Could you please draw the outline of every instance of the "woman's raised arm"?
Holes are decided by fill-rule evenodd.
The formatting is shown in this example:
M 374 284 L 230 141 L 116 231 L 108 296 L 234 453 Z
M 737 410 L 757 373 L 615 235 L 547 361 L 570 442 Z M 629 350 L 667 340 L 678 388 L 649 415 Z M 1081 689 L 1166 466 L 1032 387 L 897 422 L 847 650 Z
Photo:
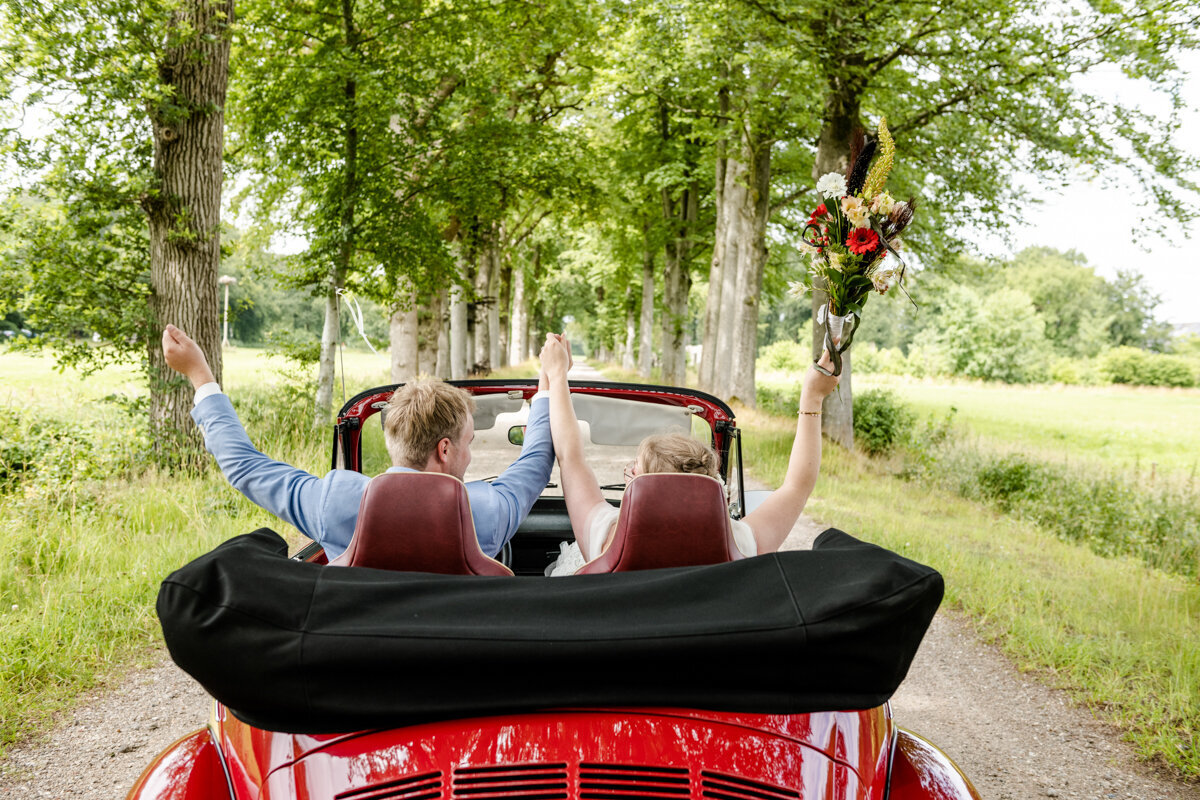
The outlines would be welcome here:
M 754 532 L 758 553 L 776 552 L 788 535 L 802 511 L 816 483 L 821 461 L 821 411 L 823 400 L 837 387 L 838 379 L 818 373 L 813 367 L 809 366 L 804 377 L 795 437 L 783 483 L 754 511 L 746 516 L 745 521 Z M 825 353 L 821 363 L 828 368 L 833 367 Z
M 591 553 L 586 526 L 593 509 L 606 503 L 594 473 L 585 460 L 582 437 L 571 400 L 567 378 L 570 361 L 568 340 L 560 336 L 549 334 L 540 354 L 543 370 L 549 381 L 551 434 L 559 467 L 565 502 L 576 540 L 583 553 Z

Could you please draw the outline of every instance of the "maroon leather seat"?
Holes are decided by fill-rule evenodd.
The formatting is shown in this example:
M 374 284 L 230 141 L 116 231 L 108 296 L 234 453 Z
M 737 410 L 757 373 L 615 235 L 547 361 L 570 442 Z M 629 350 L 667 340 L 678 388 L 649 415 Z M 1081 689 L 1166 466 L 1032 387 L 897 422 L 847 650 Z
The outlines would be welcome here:
M 465 485 L 454 476 L 425 472 L 388 472 L 372 478 L 361 500 L 355 532 L 346 551 L 330 563 L 336 566 L 359 566 L 390 570 L 452 574 L 512 576 L 511 570 L 483 553 L 478 544 Z
M 733 538 L 723 485 L 715 479 L 704 475 L 675 473 L 650 473 L 636 476 L 626 487 L 612 543 L 599 557 L 580 568 L 575 574 L 590 574 L 721 563 L 743 558 Z

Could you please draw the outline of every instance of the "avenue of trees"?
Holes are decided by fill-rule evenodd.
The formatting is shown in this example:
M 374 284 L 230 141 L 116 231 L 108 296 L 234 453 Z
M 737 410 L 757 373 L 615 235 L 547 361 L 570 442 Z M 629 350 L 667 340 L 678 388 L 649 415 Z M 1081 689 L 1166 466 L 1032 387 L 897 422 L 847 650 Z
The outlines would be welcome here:
M 286 314 L 321 315 L 314 419 L 329 420 L 340 309 L 346 292 L 385 309 L 394 380 L 425 372 L 453 378 L 523 360 L 537 351 L 537 334 L 573 318 L 588 344 L 665 383 L 684 383 L 687 344 L 701 344 L 700 387 L 753 404 L 763 297 L 777 297 L 802 266 L 799 233 L 816 203 L 815 177 L 846 167 L 850 132 L 887 117 L 899 154 L 889 189 L 921 203 L 906 250 L 922 272 L 952 284 L 964 231 L 1016 225 L 1034 206 L 1017 178 L 1034 173 L 1055 184 L 1082 167 L 1141 186 L 1152 219 L 1165 229 L 1189 219 L 1196 163 L 1178 147 L 1180 52 L 1195 46 L 1196 7 L 1185 0 L 1054 1 L 1031 11 L 1002 0 L 939 3 L 926 0 L 720 0 L 710 3 L 651 0 L 466 0 L 430 4 L 404 0 L 158 0 L 0 0 L 0 175 L 0 310 L 19 312 L 69 364 L 143 358 L 150 380 L 152 425 L 161 447 L 187 431 L 188 390 L 162 373 L 157 330 L 172 321 L 196 336 L 220 372 L 218 275 L 227 267 L 266 277 L 301 300 Z M 1058 345 L 1086 352 L 1121 328 L 1115 312 L 1099 331 L 1087 309 L 1045 334 Z M 1078 77 L 1103 65 L 1158 103 L 1120 103 L 1119 94 L 1088 91 Z M 851 439 L 849 358 L 840 401 L 827 408 L 826 431 L 844 443 Z M 906 324 L 888 297 L 867 306 L 885 324 Z M 268 253 L 272 236 L 305 243 L 286 259 Z M 1053 304 L 1074 290 L 1068 283 L 1030 301 Z M 1015 264 L 1032 286 L 1041 266 Z M 83 331 L 98 333 L 102 347 L 80 340 Z M 959 297 L 945 311 L 972 307 Z

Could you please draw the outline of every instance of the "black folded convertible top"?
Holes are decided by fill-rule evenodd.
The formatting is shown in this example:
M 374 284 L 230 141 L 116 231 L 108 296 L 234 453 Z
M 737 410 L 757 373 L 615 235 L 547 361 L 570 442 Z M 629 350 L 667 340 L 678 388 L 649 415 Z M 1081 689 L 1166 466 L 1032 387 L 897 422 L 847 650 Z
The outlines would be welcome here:
M 932 569 L 831 528 L 821 535 L 811 551 L 783 552 L 720 565 L 564 578 L 487 578 L 325 567 L 288 560 L 285 541 L 266 528 L 228 541 L 167 577 L 156 603 L 167 645 L 175 662 L 243 720 L 261 728 L 293 732 L 332 732 L 402 725 L 420 720 L 470 717 L 569 706 L 667 706 L 768 713 L 870 708 L 885 702 L 901 682 L 943 595 L 942 577 Z

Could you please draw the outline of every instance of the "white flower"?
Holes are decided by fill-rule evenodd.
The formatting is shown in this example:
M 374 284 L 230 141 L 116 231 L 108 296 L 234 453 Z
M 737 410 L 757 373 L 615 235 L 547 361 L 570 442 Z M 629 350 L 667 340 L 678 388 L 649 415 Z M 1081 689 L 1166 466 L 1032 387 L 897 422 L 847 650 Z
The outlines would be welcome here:
M 829 267 L 839 272 L 842 272 L 842 255 L 836 252 L 830 252 L 828 255 L 828 261 Z
M 803 298 L 808 293 L 809 289 L 805 284 L 799 281 L 789 281 L 787 294 L 794 298 Z
M 865 206 L 860 205 L 850 209 L 846 212 L 846 216 L 855 228 L 864 228 L 868 226 L 870 213 Z
M 847 190 L 845 177 L 838 173 L 827 173 L 818 180 L 816 186 L 817 190 L 821 193 L 824 198 L 840 197 L 845 195 Z
M 881 295 L 885 294 L 890 287 L 887 271 L 878 271 L 871 276 L 872 281 L 875 289 Z
M 802 253 L 811 255 L 816 253 L 818 249 L 814 246 L 803 240 L 800 240 L 796 248 Z

